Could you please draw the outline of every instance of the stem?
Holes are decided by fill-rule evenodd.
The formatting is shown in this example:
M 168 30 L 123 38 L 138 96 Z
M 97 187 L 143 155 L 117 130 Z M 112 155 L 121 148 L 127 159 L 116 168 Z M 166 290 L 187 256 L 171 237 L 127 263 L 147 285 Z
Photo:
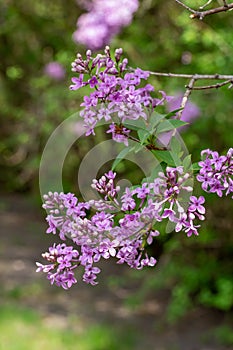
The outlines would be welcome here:
M 187 87 L 186 86 L 186 90 L 182 99 L 181 106 L 179 107 L 183 108 L 183 109 L 179 111 L 177 115 L 177 119 L 181 119 L 182 113 L 187 103 L 188 99 L 188 98 L 191 94 L 193 88 L 196 80 L 193 76 L 190 80 L 190 81 Z
M 223 6 L 204 11 L 198 11 L 193 9 L 186 5 L 181 1 L 179 0 L 175 0 L 177 3 L 186 9 L 190 12 L 191 12 L 190 18 L 192 19 L 197 18 L 201 20 L 205 17 L 209 15 L 216 14 L 216 13 L 225 12 L 230 10 L 233 9 L 233 3 L 229 4 L 227 4 L 225 0 L 223 0 Z M 210 3 L 212 2 L 210 1 L 208 1 L 205 5 L 200 8 L 201 9 L 203 8 Z
M 214 80 L 224 80 L 233 79 L 233 75 L 229 75 L 223 74 L 225 75 L 219 74 L 215 74 L 211 75 L 207 74 L 186 74 L 170 73 L 154 72 L 150 72 L 151 75 L 166 77 L 179 78 L 191 79 L 193 78 L 196 80 L 202 80 L 204 79 L 209 80 L 207 79 Z

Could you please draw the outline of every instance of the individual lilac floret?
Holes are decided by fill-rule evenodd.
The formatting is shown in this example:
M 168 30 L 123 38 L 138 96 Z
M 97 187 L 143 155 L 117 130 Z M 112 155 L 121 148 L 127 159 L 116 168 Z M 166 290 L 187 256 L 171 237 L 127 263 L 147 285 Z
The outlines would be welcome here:
M 107 0 L 93 0 L 89 6 L 90 7 L 85 6 L 89 12 L 84 14 L 80 16 L 77 22 L 77 30 L 73 33 L 73 38 L 75 42 L 80 43 L 93 50 L 97 50 L 102 48 L 111 41 L 112 38 L 120 32 L 121 28 L 127 26 L 131 23 L 133 16 L 134 12 L 136 12 L 138 8 L 139 4 L 138 0 Z
M 233 148 L 230 148 L 228 151 L 226 156 L 220 156 L 218 152 L 207 149 L 202 151 L 201 155 L 203 159 L 202 161 L 198 163 L 201 168 L 197 176 L 197 180 L 202 183 L 202 189 L 207 192 L 212 193 L 216 193 L 220 197 L 222 197 L 224 193 L 227 195 L 231 194 L 233 191 L 233 181 L 232 177 L 233 173 Z
M 100 121 L 109 122 L 110 126 L 107 132 L 111 134 L 114 140 L 128 145 L 128 140 L 130 136 L 130 130 L 123 125 L 126 122 L 134 121 L 140 118 L 146 120 L 151 112 L 156 106 L 165 102 L 168 98 L 164 92 L 161 92 L 162 96 L 159 100 L 151 96 L 155 88 L 149 84 L 142 86 L 143 81 L 147 80 L 150 75 L 149 71 L 144 71 L 139 68 L 133 69 L 128 67 L 128 61 L 126 58 L 122 59 L 123 50 L 120 48 L 115 50 L 114 58 L 111 56 L 110 49 L 107 45 L 103 55 L 99 54 L 96 57 L 92 57 L 92 52 L 88 50 L 85 58 L 78 54 L 76 59 L 72 64 L 72 71 L 78 74 L 78 77 L 73 77 L 70 87 L 71 90 L 77 90 L 85 86 L 90 86 L 91 92 L 86 96 L 80 106 L 84 108 L 80 113 L 80 117 L 84 119 L 84 125 L 87 130 L 86 135 L 87 136 L 95 133 L 94 129 Z
M 37 271 L 42 271 L 48 274 L 48 279 L 53 283 L 66 289 L 76 282 L 74 275 L 74 268 L 84 269 L 83 281 L 93 285 L 97 284 L 96 276 L 101 270 L 93 264 L 100 262 L 100 258 L 107 259 L 114 256 L 119 264 L 125 263 L 132 268 L 139 269 L 156 264 L 156 258 L 148 256 L 147 248 L 160 233 L 156 228 L 156 224 L 164 220 L 172 222 L 176 232 L 183 231 L 187 236 L 198 235 L 198 227 L 197 220 L 204 220 L 205 209 L 204 205 L 204 197 L 190 196 L 192 189 L 190 185 L 190 174 L 184 172 L 183 166 L 173 168 L 168 166 L 165 172 L 160 172 L 154 182 L 145 182 L 140 186 L 133 188 L 126 188 L 121 196 L 119 195 L 120 187 L 115 185 L 116 173 L 110 171 L 97 180 L 93 180 L 92 187 L 101 195 L 102 199 L 95 201 L 81 202 L 71 193 L 50 193 L 44 197 L 45 201 L 43 207 L 48 211 L 47 221 L 49 226 L 46 232 L 54 234 L 58 233 L 62 240 L 70 239 L 77 248 L 77 251 L 63 244 L 53 246 L 42 256 L 49 262 L 48 266 L 37 263 L 38 267 Z M 187 194 L 190 202 L 186 205 L 187 200 Z
M 181 211 L 178 220 L 175 218 L 176 225 L 175 230 L 177 232 L 184 230 L 189 238 L 190 236 L 194 235 L 198 235 L 198 229 L 201 225 L 195 225 L 193 221 L 197 218 L 203 221 L 205 218 L 203 214 L 205 214 L 205 208 L 202 204 L 206 201 L 202 195 L 198 198 L 194 196 L 191 196 L 187 213 Z

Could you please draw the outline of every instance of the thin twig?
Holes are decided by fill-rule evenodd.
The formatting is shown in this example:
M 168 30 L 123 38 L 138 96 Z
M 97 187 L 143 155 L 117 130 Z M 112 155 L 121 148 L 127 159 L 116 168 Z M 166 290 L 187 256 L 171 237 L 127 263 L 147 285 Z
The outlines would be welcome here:
M 227 4 L 225 0 L 224 3 L 223 1 L 224 5 L 219 7 L 204 11 L 197 11 L 184 4 L 184 3 L 179 0 L 175 0 L 175 1 L 190 12 L 191 12 L 190 18 L 192 19 L 197 18 L 201 20 L 205 17 L 209 15 L 216 14 L 216 13 L 225 12 L 230 10 L 233 9 L 233 3 L 229 4 Z
M 152 72 L 149 73 L 152 75 L 164 77 L 182 78 L 186 79 L 190 79 L 195 78 L 195 80 L 202 80 L 204 79 L 209 80 L 207 79 L 214 80 L 233 80 L 233 75 L 219 74 L 215 74 L 211 75 L 207 74 L 188 74 L 170 73 Z
M 183 96 L 183 98 L 180 106 L 182 109 L 177 115 L 177 119 L 181 119 L 182 113 L 185 107 L 192 90 L 204 90 L 208 89 L 219 88 L 228 84 L 230 84 L 229 88 L 233 88 L 233 75 L 228 75 L 216 74 L 212 75 L 204 74 L 188 74 L 168 73 L 154 72 L 150 72 L 151 75 L 159 76 L 164 77 L 175 78 L 190 79 L 189 84 L 185 86 L 186 90 Z M 225 80 L 224 82 L 220 82 L 220 83 L 202 86 L 198 86 L 194 87 L 194 85 L 197 80 Z
M 193 76 L 190 80 L 189 84 L 186 86 L 186 90 L 183 96 L 182 101 L 180 107 L 181 108 L 183 109 L 181 110 L 177 113 L 177 119 L 181 119 L 182 113 L 186 105 L 186 104 L 194 86 L 196 80 Z
M 206 3 L 200 7 L 198 8 L 202 10 L 203 9 L 207 6 L 212 2 L 212 0 L 208 0 L 207 3 Z
M 191 8 L 190 7 L 186 5 L 182 2 L 178 0 L 175 0 L 175 1 L 189 11 L 195 14 L 197 12 Z
M 192 90 L 201 90 L 212 89 L 216 88 L 216 89 L 226 85 L 229 84 L 231 84 L 232 86 L 233 82 L 232 80 L 228 80 L 224 82 L 211 85 L 201 86 L 192 87 Z M 229 87 L 230 89 L 230 86 Z

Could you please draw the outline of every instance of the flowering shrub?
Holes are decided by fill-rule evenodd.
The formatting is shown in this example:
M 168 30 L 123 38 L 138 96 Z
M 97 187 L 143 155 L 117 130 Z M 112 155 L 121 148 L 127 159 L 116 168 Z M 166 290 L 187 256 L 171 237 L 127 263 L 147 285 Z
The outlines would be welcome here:
M 193 172 L 198 171 L 197 180 L 202 183 L 203 191 L 215 192 L 220 196 L 232 193 L 233 149 L 229 150 L 226 156 L 221 156 L 216 152 L 208 150 L 202 151 L 203 160 L 197 165 L 191 163 L 191 156 L 185 156 L 176 138 L 172 136 L 167 147 L 162 147 L 158 142 L 159 137 L 166 131 L 172 131 L 174 136 L 177 128 L 187 123 L 173 118 L 177 111 L 164 115 L 157 114 L 155 108 L 169 99 L 163 91 L 160 99 L 153 97 L 154 87 L 149 84 L 141 86 L 142 81 L 146 81 L 149 77 L 150 73 L 139 68 L 133 69 L 127 66 L 127 60 L 122 58 L 123 49 L 117 49 L 113 59 L 107 46 L 104 54 L 93 57 L 89 49 L 84 60 L 80 53 L 72 64 L 72 70 L 79 76 L 72 78 L 71 90 L 76 90 L 88 85 L 91 91 L 82 104 L 83 109 L 80 114 L 87 130 L 86 135 L 95 134 L 94 129 L 102 119 L 111 124 L 106 133 L 111 133 L 114 141 L 124 143 L 126 147 L 113 164 L 112 169 L 98 180 L 94 179 L 91 187 L 100 194 L 100 199 L 81 202 L 71 193 L 51 193 L 45 195 L 43 208 L 47 210 L 48 233 L 58 234 L 64 242 L 68 237 L 77 248 L 64 244 L 53 245 L 43 256 L 50 264 L 44 265 L 37 263 L 38 270 L 47 273 L 50 282 L 67 289 L 77 282 L 74 273 L 75 269 L 83 269 L 83 281 L 95 285 L 100 268 L 94 265 L 102 258 L 107 259 L 114 256 L 119 264 L 125 263 L 132 268 L 141 269 L 146 266 L 155 266 L 156 258 L 148 255 L 148 246 L 152 244 L 153 238 L 161 234 L 158 230 L 158 222 L 167 221 L 175 232 L 184 232 L 187 236 L 198 235 L 199 222 L 205 219 L 204 196 L 193 196 Z M 150 178 L 144 179 L 141 184 L 133 187 L 126 187 L 120 196 L 120 186 L 115 186 L 116 173 L 113 171 L 119 161 L 129 152 L 137 152 L 144 148 L 162 162 L 163 167 L 157 167 Z M 133 142 L 133 146 L 128 146 L 129 140 Z

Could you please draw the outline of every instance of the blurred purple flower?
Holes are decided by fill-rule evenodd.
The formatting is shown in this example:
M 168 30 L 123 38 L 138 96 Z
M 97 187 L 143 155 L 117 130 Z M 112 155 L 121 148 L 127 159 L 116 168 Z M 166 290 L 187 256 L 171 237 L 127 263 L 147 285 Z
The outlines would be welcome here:
M 45 65 L 44 69 L 44 73 L 50 77 L 56 80 L 60 80 L 64 79 L 65 75 L 65 70 L 63 66 L 59 63 L 55 61 L 54 61 Z
M 199 117 L 200 113 L 200 110 L 197 105 L 188 100 L 182 112 L 181 120 L 185 122 L 190 123 L 194 122 L 195 119 Z M 183 96 L 182 92 L 177 94 L 177 95 L 169 99 L 167 104 L 167 108 L 168 112 L 170 112 L 180 108 L 182 102 Z M 159 135 L 159 141 L 165 146 L 167 146 L 170 141 L 172 135 L 172 131 L 170 132 L 171 131 Z M 178 127 L 178 131 L 183 131 L 189 126 L 187 125 L 188 126 L 183 126 L 179 128 Z
M 111 41 L 112 37 L 119 33 L 122 27 L 127 26 L 132 22 L 133 13 L 137 10 L 139 5 L 138 0 L 107 0 L 93 0 L 90 7 L 88 12 L 80 16 L 77 22 L 77 30 L 73 33 L 73 38 L 75 42 L 80 43 L 93 50 L 97 50 L 102 48 Z
M 193 122 L 200 114 L 200 111 L 197 105 L 188 100 L 186 104 L 184 110 L 183 108 L 182 115 L 181 120 L 182 120 L 189 123 Z M 169 112 L 177 109 L 180 108 L 182 102 L 183 94 L 179 93 L 168 101 L 168 110 Z
M 85 126 L 84 126 L 82 121 L 78 121 L 74 123 L 73 123 L 71 127 L 72 129 L 72 131 L 75 135 L 80 136 L 84 134 L 85 134 L 86 130 Z

